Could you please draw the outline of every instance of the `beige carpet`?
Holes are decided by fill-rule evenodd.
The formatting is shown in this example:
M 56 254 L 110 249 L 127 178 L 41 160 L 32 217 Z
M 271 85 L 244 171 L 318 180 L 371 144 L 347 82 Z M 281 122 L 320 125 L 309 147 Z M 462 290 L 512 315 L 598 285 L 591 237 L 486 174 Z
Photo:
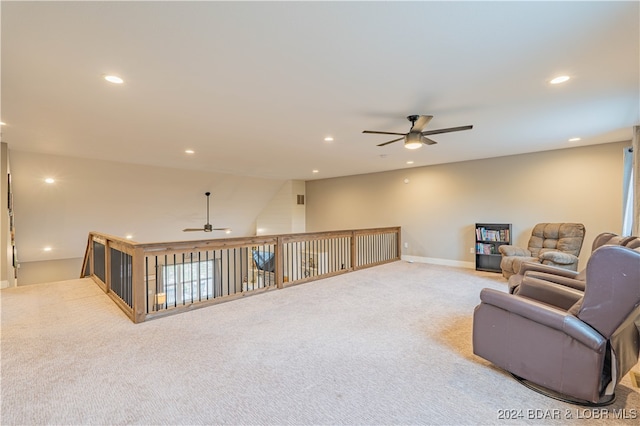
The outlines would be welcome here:
M 135 325 L 131 323 L 102 291 L 89 279 L 37 285 L 1 291 L 1 424 L 502 424 L 568 424 L 599 416 L 588 424 L 634 424 L 634 419 L 616 420 L 615 415 L 640 418 L 640 394 L 631 388 L 628 377 L 617 389 L 618 400 L 607 413 L 576 407 L 537 394 L 514 381 L 509 375 L 471 353 L 471 316 L 483 286 L 507 290 L 501 275 L 440 266 L 397 262 L 382 266 Z M 507 410 L 520 417 L 514 420 L 498 418 Z M 544 414 L 557 415 L 557 419 L 543 419 Z

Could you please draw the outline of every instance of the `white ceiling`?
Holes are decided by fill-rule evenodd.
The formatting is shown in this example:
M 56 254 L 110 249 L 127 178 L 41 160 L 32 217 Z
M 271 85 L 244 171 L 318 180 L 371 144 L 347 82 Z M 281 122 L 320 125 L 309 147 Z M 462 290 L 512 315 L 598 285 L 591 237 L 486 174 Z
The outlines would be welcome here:
M 3 139 L 11 149 L 281 179 L 315 179 L 405 168 L 409 159 L 419 166 L 631 139 L 631 126 L 640 124 L 640 14 L 638 2 L 256 2 L 1 2 Z M 399 142 L 382 148 L 375 145 L 392 138 L 362 134 L 362 129 L 407 132 L 409 114 L 433 114 L 427 130 L 471 124 L 474 130 L 433 136 L 440 144 L 409 152 Z M 117 74 L 126 80 L 120 87 L 103 81 L 104 74 Z M 573 78 L 563 85 L 551 86 L 547 81 L 564 73 Z M 580 136 L 582 141 L 570 145 L 568 138 Z M 335 137 L 331 144 L 322 140 L 328 135 Z M 194 149 L 195 155 L 184 155 L 184 149 Z

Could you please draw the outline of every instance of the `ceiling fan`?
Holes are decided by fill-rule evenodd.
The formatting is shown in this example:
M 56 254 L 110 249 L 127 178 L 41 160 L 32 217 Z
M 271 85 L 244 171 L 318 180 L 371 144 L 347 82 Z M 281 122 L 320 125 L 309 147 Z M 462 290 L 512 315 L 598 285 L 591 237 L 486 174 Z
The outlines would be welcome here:
M 411 115 L 406 118 L 413 124 L 408 133 L 402 133 L 364 130 L 363 133 L 374 134 L 401 135 L 402 137 L 377 145 L 378 146 L 384 146 L 404 139 L 404 146 L 408 149 L 415 149 L 420 148 L 423 144 L 430 145 L 436 144 L 437 142 L 426 137 L 428 135 L 460 131 L 472 129 L 472 125 L 463 126 L 426 131 L 422 131 L 434 117 L 430 115 Z
M 183 232 L 193 232 L 198 231 L 211 232 L 215 230 L 218 231 L 230 231 L 230 228 L 213 228 L 211 224 L 209 222 L 209 204 L 210 198 L 209 198 L 211 194 L 210 192 L 206 192 L 205 194 L 207 198 L 207 221 L 203 228 L 189 228 L 183 229 Z

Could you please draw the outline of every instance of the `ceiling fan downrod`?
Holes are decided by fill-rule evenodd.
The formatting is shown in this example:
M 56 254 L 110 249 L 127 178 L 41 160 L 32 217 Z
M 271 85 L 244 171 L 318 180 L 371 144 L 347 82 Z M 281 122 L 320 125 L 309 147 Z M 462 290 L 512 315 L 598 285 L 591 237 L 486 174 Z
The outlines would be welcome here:
M 213 229 L 209 219 L 209 198 L 211 194 L 210 192 L 206 192 L 205 194 L 207 198 L 206 200 L 207 204 L 207 211 L 206 216 L 207 220 L 205 225 L 204 226 L 204 231 L 207 232 L 212 232 Z
M 406 117 L 412 124 L 410 131 L 412 130 L 415 125 L 415 122 L 418 120 L 419 116 L 420 115 L 410 115 Z

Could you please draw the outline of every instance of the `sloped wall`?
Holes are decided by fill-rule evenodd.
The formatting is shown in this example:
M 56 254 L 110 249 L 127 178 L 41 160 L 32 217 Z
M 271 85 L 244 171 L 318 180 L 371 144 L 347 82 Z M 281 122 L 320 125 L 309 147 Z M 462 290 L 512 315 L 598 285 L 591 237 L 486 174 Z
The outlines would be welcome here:
M 305 182 L 297 180 L 287 180 L 276 194 L 265 207 L 258 217 L 256 223 L 256 235 L 269 235 L 295 233 L 300 233 L 305 232 L 305 204 L 297 204 L 297 198 L 301 195 L 304 199 L 305 191 Z

